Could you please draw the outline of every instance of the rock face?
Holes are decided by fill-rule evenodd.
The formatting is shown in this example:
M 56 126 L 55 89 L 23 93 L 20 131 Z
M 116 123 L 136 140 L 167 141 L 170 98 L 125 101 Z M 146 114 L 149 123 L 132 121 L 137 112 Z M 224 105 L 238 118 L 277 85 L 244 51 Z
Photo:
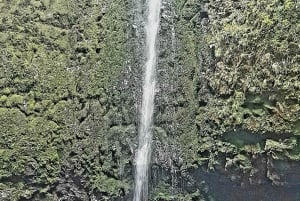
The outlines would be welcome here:
M 159 37 L 159 60 L 157 73 L 158 85 L 155 106 L 154 144 L 152 158 L 152 174 L 150 180 L 151 200 L 229 200 L 299 200 L 300 140 L 300 126 L 299 1 L 291 0 L 235 1 L 231 0 L 209 1 L 179 0 L 164 0 L 161 15 L 161 25 Z M 12 1 L 5 0 L 0 2 L 0 139 L 0 200 L 7 201 L 16 200 L 54 200 L 132 200 L 134 157 L 137 144 L 137 134 L 144 59 L 143 50 L 143 19 L 142 2 L 132 0 L 85 0 L 81 1 L 41 0 Z

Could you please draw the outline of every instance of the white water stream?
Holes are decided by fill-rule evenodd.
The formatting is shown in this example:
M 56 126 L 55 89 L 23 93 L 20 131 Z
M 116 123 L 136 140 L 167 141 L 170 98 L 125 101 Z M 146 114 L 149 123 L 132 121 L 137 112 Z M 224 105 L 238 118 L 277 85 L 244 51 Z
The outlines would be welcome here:
M 135 188 L 133 201 L 146 201 L 148 198 L 148 175 L 149 167 L 151 156 L 151 152 L 152 130 L 151 132 L 153 113 L 154 107 L 155 85 L 155 70 L 157 62 L 157 55 L 156 44 L 159 27 L 160 17 L 160 12 L 161 0 L 147 0 L 147 6 L 148 12 L 147 21 L 145 26 L 146 36 L 146 54 L 145 75 L 143 89 L 143 94 L 141 114 L 139 134 L 139 141 L 138 150 L 136 156 Z

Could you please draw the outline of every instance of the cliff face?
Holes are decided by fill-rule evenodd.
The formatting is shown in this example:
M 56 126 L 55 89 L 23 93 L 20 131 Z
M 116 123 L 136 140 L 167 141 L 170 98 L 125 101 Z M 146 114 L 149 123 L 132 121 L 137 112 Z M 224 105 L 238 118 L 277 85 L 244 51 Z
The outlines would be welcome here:
M 263 188 L 277 196 L 276 192 L 289 192 L 290 200 L 297 200 L 298 177 L 300 153 L 300 123 L 299 4 L 296 0 L 280 1 L 275 0 L 253 1 L 221 1 L 165 0 L 162 7 L 159 43 L 158 85 L 156 100 L 152 173 L 151 178 L 151 200 L 219 200 L 220 195 L 214 191 L 221 181 L 244 188 L 231 192 L 232 197 L 222 197 L 226 200 L 243 199 L 240 192 L 256 192 L 256 198 L 264 199 L 257 189 Z M 144 58 L 143 53 L 142 3 L 129 0 L 86 0 L 82 1 L 36 0 L 18 1 L 0 1 L 0 45 L 1 49 L 0 72 L 0 200 L 130 200 L 133 186 L 134 156 L 137 143 L 137 134 Z M 221 178 L 214 183 L 216 177 Z
M 120 86 L 124 79 L 121 74 L 126 71 L 127 56 L 130 52 L 126 42 L 130 38 L 128 34 L 130 4 L 124 1 L 3 1 L 1 5 L 1 121 L 1 200 L 87 200 L 93 196 L 113 198 L 128 192 L 131 186 L 127 178 L 131 155 L 130 147 L 127 138 L 135 138 L 135 127 L 132 123 L 136 117 L 134 108 L 124 108 L 134 105 L 130 92 L 120 94 Z

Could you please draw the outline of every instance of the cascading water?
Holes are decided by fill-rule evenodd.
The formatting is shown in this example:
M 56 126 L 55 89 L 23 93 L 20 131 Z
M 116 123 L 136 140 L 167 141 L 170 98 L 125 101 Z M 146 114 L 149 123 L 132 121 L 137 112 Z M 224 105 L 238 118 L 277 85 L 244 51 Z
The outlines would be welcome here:
M 139 144 L 136 159 L 135 187 L 135 188 L 133 201 L 146 201 L 148 196 L 148 174 L 149 166 L 151 155 L 151 147 L 152 135 L 151 130 L 153 113 L 154 107 L 155 85 L 155 69 L 157 61 L 156 42 L 159 27 L 160 17 L 160 12 L 161 0 L 148 0 L 147 4 L 148 8 L 148 14 L 147 21 L 145 26 L 146 36 L 146 55 L 145 74 L 143 90 L 143 94 L 141 114 L 139 136 Z

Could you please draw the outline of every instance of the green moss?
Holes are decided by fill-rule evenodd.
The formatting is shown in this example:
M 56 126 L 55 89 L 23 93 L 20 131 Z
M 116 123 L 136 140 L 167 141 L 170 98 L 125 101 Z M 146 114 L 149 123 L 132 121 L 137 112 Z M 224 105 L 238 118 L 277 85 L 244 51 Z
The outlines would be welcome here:
M 294 124 L 293 131 L 295 135 L 300 135 L 300 120 L 296 121 Z
M 58 130 L 58 125 L 52 122 L 42 118 L 27 117 L 18 109 L 0 108 L 0 122 L 1 138 L 2 142 L 0 146 L 2 156 L 0 162 L 2 168 L 0 172 L 1 173 L 0 177 L 4 179 L 8 185 L 10 180 L 23 180 L 23 177 L 30 177 L 35 174 L 35 180 L 32 181 L 33 185 L 40 184 L 51 183 L 55 182 L 60 168 L 58 153 L 55 144 L 59 146 L 59 141 L 54 140 Z M 16 189 L 11 197 L 15 197 L 15 201 L 21 196 L 30 198 L 31 194 L 28 192 L 33 192 L 30 186 L 26 186 L 29 184 L 22 183 L 22 185 L 17 185 L 21 183 L 16 183 L 12 185 Z M 13 95 L 10 97 L 11 105 L 23 103 L 23 97 L 18 95 Z
M 281 142 L 276 141 L 269 139 L 267 139 L 265 147 L 265 150 L 272 151 L 276 151 L 281 152 L 285 150 L 290 149 L 290 150 L 294 148 L 297 144 L 297 142 L 295 138 L 292 138 L 285 140 Z
M 164 201 L 179 200 L 189 201 L 196 200 L 203 201 L 205 200 L 203 196 L 198 190 L 189 193 L 185 192 L 177 192 L 179 191 L 173 192 L 172 187 L 165 182 L 161 181 L 155 188 L 153 191 L 153 194 L 150 200 L 155 201 Z
M 0 3 L 1 12 L 0 17 L 0 44 L 2 48 L 0 79 L 0 125 L 1 139 L 0 148 L 2 157 L 0 161 L 0 177 L 4 179 L 2 192 L 11 192 L 8 199 L 17 200 L 22 198 L 31 199 L 38 199 L 40 195 L 48 193 L 62 176 L 60 174 L 62 163 L 69 169 L 73 169 L 67 165 L 75 161 L 78 168 L 77 176 L 91 184 L 84 189 L 94 193 L 109 191 L 109 195 L 118 196 L 123 188 L 128 193 L 128 182 L 123 180 L 124 176 L 119 176 L 131 159 L 126 137 L 133 135 L 132 129 L 122 128 L 110 131 L 113 137 L 111 139 L 104 136 L 109 132 L 110 124 L 108 118 L 117 117 L 118 121 L 122 123 L 122 111 L 129 113 L 127 109 L 118 108 L 109 113 L 109 117 L 103 118 L 113 101 L 109 88 L 118 84 L 120 75 L 123 70 L 125 61 L 128 19 L 126 2 L 122 1 L 88 1 L 79 2 L 67 1 L 31 0 L 29 1 L 4 1 Z M 118 162 L 112 163 L 111 147 L 112 141 L 118 148 Z M 106 147 L 100 161 L 98 147 Z M 127 124 L 131 124 L 131 114 L 127 114 Z M 97 172 L 89 171 L 101 166 L 104 168 Z M 103 184 L 98 179 L 108 180 Z M 119 140 L 117 134 L 123 135 Z M 75 156 L 69 153 L 76 152 Z M 117 178 L 112 179 L 111 175 Z
M 248 171 L 252 169 L 253 168 L 251 162 L 251 161 L 247 156 L 239 154 L 238 156 L 237 154 L 234 158 L 235 162 L 239 165 L 239 167 L 245 171 Z
M 2 95 L 0 98 L 0 101 L 1 105 L 6 105 L 7 97 L 6 95 Z
M 124 182 L 122 182 L 119 180 L 118 180 L 111 178 L 108 177 L 102 173 L 99 172 L 99 174 L 94 175 L 91 180 L 91 188 L 94 190 L 102 192 L 107 192 L 107 198 L 111 199 L 111 198 L 120 196 L 121 191 L 120 193 L 119 189 L 123 189 L 127 193 L 130 188 L 130 186 Z
M 46 7 L 47 6 L 49 6 L 49 10 L 52 10 L 58 12 L 60 14 L 69 14 L 73 11 L 75 2 L 71 1 L 66 1 L 68 2 L 61 0 L 56 0 L 55 3 L 47 0 L 45 2 Z
M 130 97 L 131 91 L 119 92 L 118 88 L 124 69 L 128 67 L 132 56 L 127 50 L 133 49 L 131 43 L 130 6 L 127 1 L 64 1 L 60 0 L 22 1 L 13 0 L 0 2 L 1 13 L 0 38 L 1 51 L 0 92 L 0 162 L 1 192 L 7 192 L 9 199 L 32 199 L 31 195 L 46 194 L 53 201 L 55 196 L 51 195 L 56 183 L 69 183 L 62 175 L 75 175 L 87 184 L 83 187 L 89 195 L 98 194 L 105 195 L 105 199 L 116 199 L 123 196 L 121 192 L 129 193 L 132 181 L 132 151 L 135 147 L 132 141 L 136 137 L 135 119 L 136 111 L 130 107 L 134 98 Z M 242 2 L 230 1 L 211 1 L 204 5 L 195 0 L 176 0 L 174 4 L 176 18 L 174 27 L 176 38 L 169 75 L 169 79 L 158 82 L 170 84 L 176 90 L 165 103 L 157 101 L 159 111 L 156 118 L 155 139 L 176 148 L 175 152 L 182 161 L 178 171 L 185 172 L 205 164 L 210 168 L 223 165 L 220 156 L 224 156 L 233 161 L 236 168 L 248 173 L 253 168 L 250 159 L 251 154 L 269 153 L 273 158 L 287 158 L 291 160 L 299 160 L 299 139 L 292 137 L 285 139 L 267 139 L 264 147 L 264 140 L 255 138 L 251 131 L 249 136 L 240 135 L 227 138 L 222 135 L 239 127 L 260 133 L 272 132 L 279 136 L 283 133 L 299 134 L 299 76 L 298 36 L 299 28 L 297 2 L 292 0 L 282 1 L 271 0 Z M 174 193 L 171 186 L 165 183 L 156 186 L 154 200 L 201 200 L 200 191 Z M 199 13 L 208 8 L 209 24 L 202 19 Z M 162 45 L 167 41 L 164 34 L 162 29 L 160 41 Z M 160 62 L 167 56 L 161 55 Z
M 7 88 L 1 89 L 1 94 L 7 95 L 11 94 L 12 90 L 11 89 L 6 87 Z
M 209 45 L 213 60 L 211 64 L 208 58 L 201 58 L 203 51 L 199 52 L 201 64 L 199 76 L 203 75 L 200 81 L 198 100 L 201 100 L 197 113 L 196 120 L 198 136 L 189 141 L 199 149 L 193 149 L 195 154 L 189 154 L 189 164 L 197 164 L 200 157 L 210 167 L 218 166 L 222 169 L 224 165 L 223 159 L 224 155 L 228 160 L 225 164 L 225 168 L 229 165 L 234 163 L 234 170 L 242 170 L 245 177 L 255 171 L 257 164 L 253 162 L 254 155 L 260 157 L 265 154 L 277 160 L 299 160 L 298 133 L 299 111 L 299 98 L 298 87 L 299 61 L 294 44 L 300 38 L 295 34 L 299 29 L 296 19 L 298 15 L 296 9 L 297 1 L 284 2 L 269 0 L 265 1 L 253 1 L 245 3 L 232 1 L 209 2 L 203 8 L 207 8 L 209 23 L 202 19 L 200 29 L 205 30 L 203 46 Z M 246 135 L 240 132 L 240 128 L 249 131 Z M 228 135 L 228 131 L 234 131 L 235 134 Z M 183 152 L 190 153 L 186 146 Z M 287 59 L 291 62 L 286 63 Z
M 9 96 L 7 99 L 6 106 L 11 107 L 17 106 L 19 105 L 23 105 L 24 103 L 24 97 L 20 95 L 12 94 L 14 95 Z

